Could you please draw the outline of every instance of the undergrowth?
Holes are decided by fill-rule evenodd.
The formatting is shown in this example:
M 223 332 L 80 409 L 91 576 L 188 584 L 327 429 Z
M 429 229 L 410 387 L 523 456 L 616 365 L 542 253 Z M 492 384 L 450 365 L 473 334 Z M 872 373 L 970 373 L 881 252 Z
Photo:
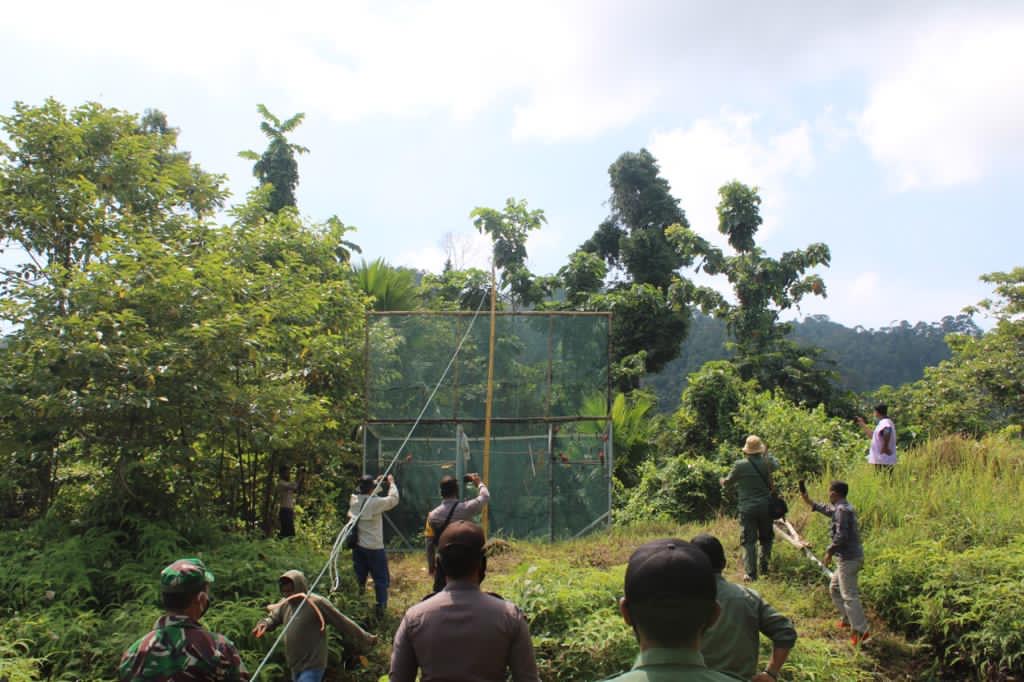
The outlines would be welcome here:
M 863 463 L 810 483 L 813 498 L 823 499 L 830 476 L 843 477 L 850 485 L 850 499 L 857 509 L 867 556 L 860 583 L 876 636 L 862 651 L 854 651 L 834 626 L 835 617 L 823 576 L 793 548 L 777 542 L 771 576 L 755 584 L 769 602 L 795 621 L 800 637 L 781 679 L 812 681 L 955 679 L 1001 680 L 1024 672 L 1024 618 L 1017 612 L 1024 568 L 1023 535 L 1017 515 L 1024 497 L 1024 447 L 998 438 L 979 443 L 948 438 L 904 454 L 892 475 L 879 474 Z M 276 576 L 296 567 L 313 577 L 326 561 L 328 535 L 300 528 L 300 538 L 285 541 L 258 539 L 196 526 L 185 531 L 128 518 L 115 528 L 95 527 L 73 532 L 45 521 L 23 530 L 0 532 L 0 680 L 112 680 L 120 653 L 159 617 L 157 578 L 160 568 L 179 556 L 201 555 L 216 575 L 215 602 L 203 623 L 233 640 L 251 671 L 268 651 L 272 638 L 256 640 L 248 633 L 266 604 L 276 599 Z M 687 538 L 703 531 L 720 536 L 728 552 L 728 576 L 735 580 L 742 563 L 735 521 L 721 517 L 683 526 L 668 520 L 614 527 L 582 539 L 555 544 L 513 541 L 492 562 L 485 586 L 516 602 L 528 617 L 543 680 L 594 680 L 628 669 L 637 652 L 632 630 L 622 622 L 616 606 L 629 553 L 645 540 L 668 536 Z M 386 675 L 391 638 L 404 609 L 424 596 L 429 582 L 420 553 L 392 556 L 392 607 L 382 623 L 373 622 L 371 595 L 358 596 L 345 555 L 340 589 L 331 596 L 340 609 L 381 636 L 382 642 L 369 656 L 369 668 L 342 671 L 343 642 L 333 637 L 327 679 L 376 680 Z M 821 552 L 827 543 L 827 521 L 791 499 L 791 519 Z M 260 676 L 264 680 L 287 680 L 283 652 L 277 650 Z M 763 641 L 762 664 L 769 654 L 769 644 Z

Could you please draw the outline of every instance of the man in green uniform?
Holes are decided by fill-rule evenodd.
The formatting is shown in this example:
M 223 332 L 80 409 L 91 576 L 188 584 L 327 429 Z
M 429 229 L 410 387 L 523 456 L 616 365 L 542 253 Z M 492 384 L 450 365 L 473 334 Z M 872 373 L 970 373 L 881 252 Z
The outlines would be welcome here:
M 766 447 L 758 436 L 752 435 L 747 438 L 742 451 L 747 457 L 735 462 L 728 476 L 720 480 L 722 487 L 736 485 L 741 528 L 741 541 L 745 555 L 745 581 L 757 580 L 759 566 L 761 574 L 767 574 L 774 536 L 771 503 L 771 477 L 773 472 L 779 468 L 779 463 L 772 455 L 765 455 Z M 757 557 L 757 545 L 759 541 L 761 550 L 760 562 Z
M 209 632 L 198 623 L 210 605 L 209 587 L 214 581 L 214 577 L 197 557 L 177 560 L 162 570 L 160 578 L 162 601 L 167 612 L 155 623 L 152 631 L 135 642 L 123 653 L 118 672 L 121 681 L 170 682 L 193 682 L 204 681 L 229 682 L 249 680 L 249 675 L 234 645 L 222 635 Z
M 625 577 L 624 596 L 620 601 L 620 611 L 627 624 L 633 627 L 641 651 L 631 671 L 610 679 L 625 682 L 735 682 L 735 678 L 707 668 L 700 651 L 703 634 L 718 618 L 719 608 L 716 602 L 716 580 L 710 561 L 702 551 L 688 542 L 677 539 L 661 539 L 641 545 L 630 557 Z
M 726 581 L 722 575 L 726 563 L 725 552 L 719 540 L 710 534 L 700 534 L 691 541 L 707 555 L 716 573 L 717 600 L 722 612 L 718 622 L 706 632 L 701 645 L 701 652 L 708 667 L 753 682 L 773 682 L 778 679 L 780 671 L 797 639 L 797 634 L 792 622 L 767 603 L 752 589 Z M 764 669 L 758 672 L 759 632 L 769 638 L 773 645 L 771 660 Z

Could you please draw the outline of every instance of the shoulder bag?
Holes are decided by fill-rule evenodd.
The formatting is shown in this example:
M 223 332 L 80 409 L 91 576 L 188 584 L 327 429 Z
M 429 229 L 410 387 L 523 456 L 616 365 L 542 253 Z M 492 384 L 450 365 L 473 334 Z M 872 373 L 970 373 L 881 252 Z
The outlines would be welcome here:
M 771 514 L 773 519 L 782 519 L 788 512 L 788 505 L 784 499 L 779 495 L 776 489 L 769 479 L 752 460 L 749 460 L 752 466 L 762 479 L 768 488 L 771 498 Z

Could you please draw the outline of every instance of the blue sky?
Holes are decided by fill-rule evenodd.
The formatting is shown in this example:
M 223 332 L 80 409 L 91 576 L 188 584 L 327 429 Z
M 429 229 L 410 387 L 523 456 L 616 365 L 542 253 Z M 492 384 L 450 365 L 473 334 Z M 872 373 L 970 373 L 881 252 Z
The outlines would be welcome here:
M 308 116 L 293 140 L 312 149 L 300 162 L 299 208 L 316 220 L 335 214 L 352 226 L 366 257 L 439 270 L 447 234 L 459 262 L 483 265 L 487 255 L 467 216 L 475 206 L 501 206 L 512 195 L 546 211 L 549 222 L 529 243 L 531 269 L 553 273 L 607 214 L 607 168 L 621 152 L 647 147 L 657 158 L 695 229 L 721 242 L 715 230 L 716 187 L 734 178 L 761 187 L 765 223 L 760 242 L 773 255 L 820 240 L 832 247 L 833 266 L 823 272 L 830 297 L 803 305 L 802 314 L 825 314 L 847 325 L 884 326 L 895 320 L 935 320 L 989 294 L 978 275 L 1023 264 L 1019 206 L 1024 166 L 1024 4 L 917 2 L 783 3 L 685 2 L 444 2 L 220 3 L 207 1 L 148 6 L 125 2 L 19 3 L 0 14 L 0 109 L 53 96 L 70 105 L 90 100 L 133 111 L 159 107 L 181 131 L 180 145 L 207 169 L 228 174 L 236 200 L 252 185 L 251 164 L 236 157 L 239 149 L 262 149 L 257 102 L 283 117 L 302 110 Z

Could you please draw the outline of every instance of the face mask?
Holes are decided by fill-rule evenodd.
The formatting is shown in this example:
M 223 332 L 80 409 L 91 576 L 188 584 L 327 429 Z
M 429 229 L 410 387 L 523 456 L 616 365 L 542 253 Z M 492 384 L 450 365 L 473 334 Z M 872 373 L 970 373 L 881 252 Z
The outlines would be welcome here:
M 209 609 L 213 602 L 213 597 L 207 593 L 206 596 L 206 602 L 200 614 L 200 619 L 204 616 Z

